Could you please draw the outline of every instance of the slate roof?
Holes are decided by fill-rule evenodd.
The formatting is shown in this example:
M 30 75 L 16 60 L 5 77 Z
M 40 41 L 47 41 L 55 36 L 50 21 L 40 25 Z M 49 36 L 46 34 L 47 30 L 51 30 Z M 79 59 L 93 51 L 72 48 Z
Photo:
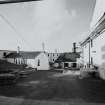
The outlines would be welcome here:
M 73 53 L 65 53 L 61 54 L 55 62 L 57 63 L 60 62 L 76 62 L 76 59 L 79 58 L 80 58 L 80 54 L 79 53 L 75 53 L 71 52 Z
M 23 52 L 23 51 L 19 53 L 14 52 L 16 53 L 11 53 L 6 56 L 5 58 L 16 58 L 21 57 L 25 59 L 35 59 L 41 52 L 36 51 L 38 52 Z

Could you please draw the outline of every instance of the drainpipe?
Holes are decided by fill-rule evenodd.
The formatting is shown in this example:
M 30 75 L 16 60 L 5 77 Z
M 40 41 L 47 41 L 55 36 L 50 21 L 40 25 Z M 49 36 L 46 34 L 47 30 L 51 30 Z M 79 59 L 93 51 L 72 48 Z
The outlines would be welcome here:
M 90 69 L 91 61 L 91 53 L 90 52 L 91 42 L 89 40 L 89 67 Z

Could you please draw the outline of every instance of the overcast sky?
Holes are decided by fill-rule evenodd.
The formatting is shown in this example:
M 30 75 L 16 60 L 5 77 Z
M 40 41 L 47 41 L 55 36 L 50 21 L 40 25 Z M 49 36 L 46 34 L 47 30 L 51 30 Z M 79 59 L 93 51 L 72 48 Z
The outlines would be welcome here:
M 45 49 L 50 51 L 54 51 L 54 49 L 56 49 L 60 52 L 61 51 L 71 51 L 73 42 L 78 42 L 82 40 L 83 33 L 85 33 L 89 30 L 90 24 L 92 17 L 95 4 L 95 0 L 43 0 L 39 2 L 37 2 L 10 4 L 0 5 L 0 50 L 5 49 L 16 50 L 18 45 L 19 47 L 20 45 L 21 50 L 42 50 L 42 42 L 46 43 L 45 44 Z

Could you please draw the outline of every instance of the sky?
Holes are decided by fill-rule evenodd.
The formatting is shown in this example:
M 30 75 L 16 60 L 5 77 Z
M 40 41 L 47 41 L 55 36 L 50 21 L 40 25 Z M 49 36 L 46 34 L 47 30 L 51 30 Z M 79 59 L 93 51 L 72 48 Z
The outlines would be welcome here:
M 10 4 L 4 4 L 0 5 L 0 49 L 3 50 L 17 50 L 17 46 L 20 46 L 20 50 L 37 51 L 43 50 L 42 49 L 42 44 L 43 42 L 45 46 L 45 50 L 51 52 L 55 51 L 56 48 L 58 52 L 67 52 L 72 50 L 72 44 L 73 42 L 77 42 L 77 43 L 81 41 L 85 35 L 85 33 L 89 31 L 90 29 L 90 25 L 92 18 L 95 4 L 95 0 L 43 0 L 41 1 L 24 3 Z

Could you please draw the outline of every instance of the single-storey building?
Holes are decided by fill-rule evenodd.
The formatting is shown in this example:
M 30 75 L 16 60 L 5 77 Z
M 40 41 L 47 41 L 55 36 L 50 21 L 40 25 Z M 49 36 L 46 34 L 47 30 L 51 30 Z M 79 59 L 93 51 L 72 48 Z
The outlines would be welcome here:
M 77 62 L 77 58 L 81 57 L 80 56 L 80 54 L 76 52 L 77 53 L 72 52 L 70 53 L 62 53 L 55 62 L 54 65 L 55 67 L 66 68 L 77 68 L 78 66 Z
M 21 51 L 18 53 L 11 53 L 9 54 L 5 57 L 7 61 L 12 63 L 19 64 L 25 64 L 29 67 L 36 68 L 38 70 L 49 70 L 49 63 L 48 58 L 45 52 L 39 52 L 41 51 L 37 52 L 25 52 Z

